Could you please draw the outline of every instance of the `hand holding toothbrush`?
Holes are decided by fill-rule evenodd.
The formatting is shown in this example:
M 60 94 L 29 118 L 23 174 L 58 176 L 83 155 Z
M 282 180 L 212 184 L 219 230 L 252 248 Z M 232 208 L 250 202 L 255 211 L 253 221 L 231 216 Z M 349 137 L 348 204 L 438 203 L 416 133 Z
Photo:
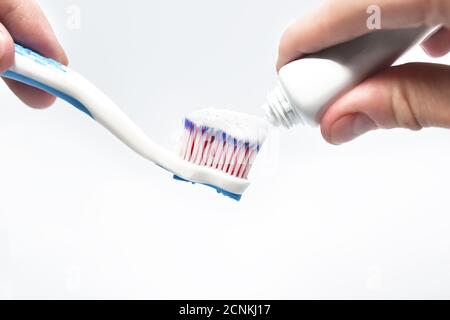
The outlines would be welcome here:
M 64 51 L 56 38 L 50 25 L 41 9 L 34 0 L 0 0 L 0 73 L 6 70 L 13 64 L 14 54 L 13 38 L 17 42 L 44 55 L 67 65 L 68 59 Z M 40 90 L 12 80 L 5 80 L 10 89 L 25 103 L 30 106 L 36 108 L 44 108 L 50 106 L 56 100 L 53 96 Z
M 415 63 L 390 68 L 368 79 L 340 99 L 329 108 L 321 122 L 322 134 L 327 141 L 334 144 L 345 143 L 371 130 L 379 129 L 404 128 L 418 130 L 424 127 L 439 127 L 450 128 L 450 67 L 445 65 Z M 371 31 L 367 26 L 367 9 L 375 3 L 371 0 L 329 0 L 316 12 L 290 26 L 281 39 L 279 54 L 278 69 L 290 62 L 306 54 L 317 52 L 321 50 L 353 39 Z M 446 0 L 427 1 L 419 0 L 380 0 L 376 2 L 381 10 L 382 29 L 394 29 L 426 25 L 444 25 L 441 29 L 421 45 L 430 56 L 437 57 L 447 54 L 450 50 L 450 1 Z

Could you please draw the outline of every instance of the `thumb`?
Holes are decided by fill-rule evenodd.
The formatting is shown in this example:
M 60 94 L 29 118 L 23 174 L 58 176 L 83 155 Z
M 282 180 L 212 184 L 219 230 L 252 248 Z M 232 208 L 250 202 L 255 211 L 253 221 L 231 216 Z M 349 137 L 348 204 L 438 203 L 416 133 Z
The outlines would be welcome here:
M 444 65 L 415 63 L 393 67 L 365 81 L 340 99 L 327 110 L 321 122 L 322 134 L 327 141 L 333 144 L 341 144 L 352 140 L 369 131 L 377 129 L 405 128 L 418 131 L 424 127 L 437 127 L 450 128 L 450 66 Z
M 13 42 L 12 38 L 9 33 L 4 26 L 0 23 L 0 73 L 2 73 L 6 70 L 13 64 L 14 58 L 14 53 Z

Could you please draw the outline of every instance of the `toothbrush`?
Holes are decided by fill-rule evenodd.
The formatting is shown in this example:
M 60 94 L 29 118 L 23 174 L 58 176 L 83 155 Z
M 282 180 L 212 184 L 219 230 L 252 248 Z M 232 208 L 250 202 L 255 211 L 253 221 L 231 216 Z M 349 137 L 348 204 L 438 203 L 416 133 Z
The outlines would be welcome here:
M 45 91 L 66 101 L 95 120 L 133 150 L 148 160 L 173 173 L 177 179 L 206 185 L 212 187 L 221 193 L 234 199 L 239 200 L 250 184 L 244 175 L 239 176 L 221 168 L 214 167 L 196 159 L 192 159 L 185 150 L 183 159 L 152 141 L 136 124 L 132 122 L 118 106 L 101 91 L 81 75 L 67 67 L 51 59 L 46 58 L 31 50 L 15 44 L 15 59 L 12 66 L 0 76 L 18 81 Z M 248 153 L 250 149 L 247 137 L 240 136 L 232 138 L 220 129 L 225 140 L 230 142 L 236 150 Z M 211 132 L 212 128 L 199 127 L 192 125 L 189 129 L 198 133 L 198 137 L 202 138 L 202 132 Z M 236 113 L 231 121 L 241 118 Z M 263 141 L 258 141 L 258 151 Z M 239 140 L 245 142 L 238 145 Z M 233 129 L 228 125 L 226 129 Z M 195 140 L 191 140 L 191 147 Z M 203 120 L 208 120 L 206 116 Z

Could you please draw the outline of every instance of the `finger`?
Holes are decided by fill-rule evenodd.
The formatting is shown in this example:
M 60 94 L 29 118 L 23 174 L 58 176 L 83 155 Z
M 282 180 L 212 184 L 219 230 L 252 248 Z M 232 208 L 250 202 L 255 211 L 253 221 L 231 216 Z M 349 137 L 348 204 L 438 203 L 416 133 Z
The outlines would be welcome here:
M 277 68 L 279 69 L 286 64 L 306 54 L 317 52 L 321 50 L 353 39 L 364 34 L 371 32 L 367 25 L 367 21 L 370 16 L 366 11 L 374 4 L 373 0 L 337 0 L 328 1 L 317 11 L 291 25 L 281 38 Z M 379 0 L 375 2 L 381 13 L 381 28 L 386 29 L 392 29 L 414 27 L 421 25 L 429 25 L 450 24 L 450 1 L 444 0 L 425 1 L 421 0 Z
M 0 23 L 0 73 L 4 72 L 6 70 L 12 65 L 14 60 L 14 56 L 13 41 L 10 35 L 4 26 Z
M 437 127 L 450 128 L 450 76 L 450 66 L 433 64 L 418 64 L 409 64 L 391 68 L 384 72 L 367 80 L 333 104 L 326 113 L 321 122 L 322 134 L 327 141 L 333 144 L 341 144 L 349 141 L 371 130 L 382 128 L 386 129 L 395 128 L 405 128 L 413 130 L 418 130 L 424 127 Z
M 66 54 L 57 40 L 53 31 L 44 14 L 35 1 L 31 0 L 4 0 L 0 2 L 0 19 L 3 23 L 15 41 L 38 52 L 44 56 L 51 58 L 67 65 L 68 61 Z M 53 103 L 55 98 L 49 94 L 42 91 L 11 80 L 6 80 L 8 85 L 23 102 L 33 107 L 39 108 L 43 108 L 47 107 Z
M 450 29 L 446 28 L 447 27 L 443 27 L 440 29 L 421 44 L 422 48 L 426 51 L 426 53 L 432 57 L 441 57 L 447 54 L 450 50 Z
M 44 109 L 49 107 L 56 101 L 56 97 L 46 92 L 41 90 L 19 82 L 9 79 L 3 79 L 7 85 L 22 102 L 27 105 L 33 108 L 38 109 Z

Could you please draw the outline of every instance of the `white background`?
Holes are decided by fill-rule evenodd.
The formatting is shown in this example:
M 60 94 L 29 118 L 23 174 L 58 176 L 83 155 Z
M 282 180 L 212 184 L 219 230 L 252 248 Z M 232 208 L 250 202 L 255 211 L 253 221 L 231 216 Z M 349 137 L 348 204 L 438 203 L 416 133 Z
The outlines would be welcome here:
M 134 154 L 101 127 L 61 100 L 50 110 L 38 111 L 24 107 L 2 84 L 0 116 L 0 298 L 362 298 L 450 298 L 450 204 L 449 200 L 450 162 L 450 131 L 429 128 L 418 133 L 399 130 L 372 133 L 348 145 L 336 147 L 325 144 L 317 129 L 304 128 L 274 132 L 252 173 L 252 185 L 240 203 L 233 202 L 206 188 L 173 181 L 170 175 Z M 40 1 L 70 57 L 72 66 L 104 90 L 154 139 L 170 149 L 175 147 L 183 115 L 195 109 L 217 105 L 256 114 L 275 81 L 274 67 L 279 37 L 287 25 L 316 6 L 318 2 L 299 0 L 158 1 L 46 0 Z M 67 28 L 67 7 L 72 4 L 81 8 L 81 30 Z M 421 49 L 416 49 L 404 60 L 427 60 Z

